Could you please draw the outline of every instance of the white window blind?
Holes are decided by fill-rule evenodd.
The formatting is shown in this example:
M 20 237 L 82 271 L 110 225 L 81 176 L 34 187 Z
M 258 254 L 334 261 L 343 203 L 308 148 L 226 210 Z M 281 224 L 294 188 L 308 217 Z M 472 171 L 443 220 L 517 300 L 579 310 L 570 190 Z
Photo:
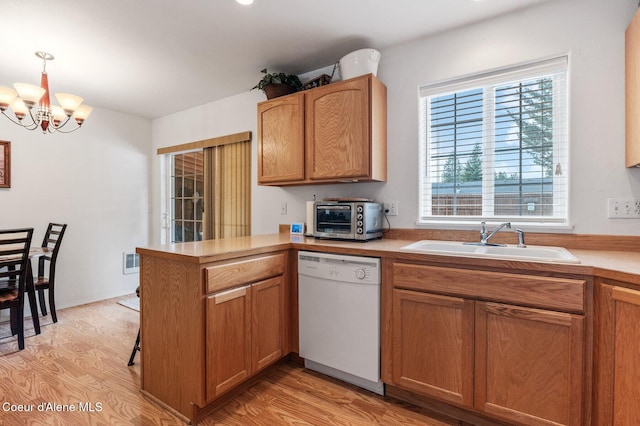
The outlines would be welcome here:
M 549 224 L 566 224 L 568 215 L 568 116 L 567 57 L 563 57 L 433 84 L 420 88 L 421 145 L 420 222 L 493 220 Z

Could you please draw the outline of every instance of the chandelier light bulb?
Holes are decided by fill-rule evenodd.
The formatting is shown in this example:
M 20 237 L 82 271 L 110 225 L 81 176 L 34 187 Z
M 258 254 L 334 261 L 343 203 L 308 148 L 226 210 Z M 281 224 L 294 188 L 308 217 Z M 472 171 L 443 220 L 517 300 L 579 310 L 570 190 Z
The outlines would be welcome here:
M 79 126 L 83 123 L 85 119 L 89 116 L 92 111 L 92 107 L 83 104 L 78 107 L 73 114 L 73 117 L 76 121 Z
M 56 93 L 55 96 L 61 106 L 67 114 L 69 116 L 79 107 L 83 100 L 83 98 L 75 95 L 64 93 Z
M 18 97 L 17 96 L 11 104 L 11 108 L 18 119 L 18 120 L 22 120 L 29 112 L 29 108 L 27 107 L 22 99 Z
M 38 103 L 46 91 L 44 88 L 30 84 L 24 83 L 14 83 L 14 87 L 18 95 L 23 101 L 26 106 L 30 109 Z
M 52 105 L 51 108 L 51 114 L 53 118 L 53 122 L 56 127 L 58 127 L 62 121 L 66 119 L 67 115 L 63 108 L 57 105 Z
M 0 86 L 0 110 L 5 111 L 14 100 L 17 96 L 17 92 L 13 89 L 6 87 Z

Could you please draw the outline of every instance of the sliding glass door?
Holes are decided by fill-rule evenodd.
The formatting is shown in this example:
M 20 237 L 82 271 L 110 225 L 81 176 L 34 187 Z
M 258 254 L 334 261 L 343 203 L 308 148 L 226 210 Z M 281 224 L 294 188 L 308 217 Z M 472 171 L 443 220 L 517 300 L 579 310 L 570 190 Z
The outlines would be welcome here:
M 164 208 L 163 213 L 163 231 L 162 242 L 171 243 L 196 241 L 251 235 L 251 141 L 249 132 L 181 145 L 159 149 L 157 153 L 164 156 L 162 194 Z
M 204 150 L 197 151 L 170 155 L 170 168 L 171 172 L 170 187 L 170 242 L 183 242 L 203 240 L 204 185 Z

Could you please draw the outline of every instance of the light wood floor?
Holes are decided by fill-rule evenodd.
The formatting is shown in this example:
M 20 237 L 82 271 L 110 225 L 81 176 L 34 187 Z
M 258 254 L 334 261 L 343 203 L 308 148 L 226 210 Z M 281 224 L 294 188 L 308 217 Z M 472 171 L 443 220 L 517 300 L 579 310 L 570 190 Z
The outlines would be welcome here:
M 58 323 L 52 324 L 49 316 L 42 318 L 42 334 L 35 337 L 30 320 L 26 320 L 25 350 L 18 352 L 16 338 L 11 336 L 7 323 L 0 325 L 0 426 L 29 425 L 181 425 L 179 420 L 143 397 L 139 390 L 139 354 L 133 367 L 128 367 L 127 363 L 138 328 L 138 312 L 117 304 L 117 298 L 105 301 L 58 311 Z M 458 423 L 410 405 L 374 394 L 307 370 L 287 362 L 275 368 L 265 378 L 200 422 L 201 425 L 453 425 Z M 22 409 L 32 408 L 34 412 L 19 412 L 20 405 Z

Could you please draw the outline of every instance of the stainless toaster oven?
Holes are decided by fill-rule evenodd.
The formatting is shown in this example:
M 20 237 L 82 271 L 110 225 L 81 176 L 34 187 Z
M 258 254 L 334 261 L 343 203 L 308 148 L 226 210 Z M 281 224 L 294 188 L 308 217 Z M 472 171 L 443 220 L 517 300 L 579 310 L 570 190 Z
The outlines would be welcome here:
M 319 238 L 325 238 L 351 240 L 364 241 L 372 239 L 381 238 L 383 233 L 383 204 L 372 202 L 326 202 L 315 202 L 314 206 L 315 218 L 313 236 Z

